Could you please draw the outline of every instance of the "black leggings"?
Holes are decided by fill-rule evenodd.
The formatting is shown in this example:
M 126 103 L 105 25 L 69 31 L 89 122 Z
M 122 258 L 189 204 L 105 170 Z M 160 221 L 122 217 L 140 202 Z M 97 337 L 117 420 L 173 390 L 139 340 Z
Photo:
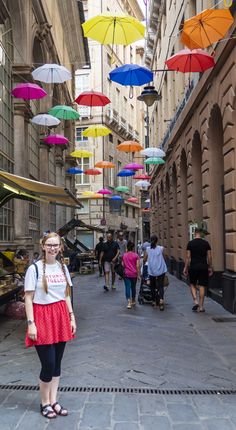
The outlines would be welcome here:
M 159 276 L 151 276 L 150 274 L 150 285 L 151 289 L 152 299 L 153 302 L 157 302 L 158 300 L 158 298 L 163 300 L 164 298 L 164 279 L 165 273 Z M 158 291 L 158 295 L 157 297 L 157 293 Z
M 57 344 L 43 345 L 35 345 L 36 350 L 38 354 L 42 367 L 40 374 L 40 380 L 44 382 L 49 382 L 53 379 L 51 378 L 60 376 L 61 372 L 61 362 L 65 348 L 66 342 L 55 343 Z

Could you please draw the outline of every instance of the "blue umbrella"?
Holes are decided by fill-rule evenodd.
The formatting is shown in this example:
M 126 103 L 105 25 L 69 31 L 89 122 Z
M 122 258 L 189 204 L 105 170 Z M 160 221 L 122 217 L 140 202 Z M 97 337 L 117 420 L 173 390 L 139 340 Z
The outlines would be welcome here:
M 73 167 L 68 169 L 67 168 L 66 173 L 75 174 L 82 174 L 83 172 L 83 170 L 79 168 L 75 167 Z
M 112 200 L 123 200 L 121 196 L 117 195 L 113 195 L 113 196 L 109 198 Z
M 122 177 L 131 176 L 135 175 L 135 171 L 126 169 L 124 170 L 120 170 L 122 171 L 118 172 L 117 176 Z
M 148 83 L 153 81 L 153 72 L 148 69 L 149 68 L 144 67 L 134 64 L 126 64 L 113 70 L 109 73 L 109 76 L 111 80 L 125 86 L 140 86 Z

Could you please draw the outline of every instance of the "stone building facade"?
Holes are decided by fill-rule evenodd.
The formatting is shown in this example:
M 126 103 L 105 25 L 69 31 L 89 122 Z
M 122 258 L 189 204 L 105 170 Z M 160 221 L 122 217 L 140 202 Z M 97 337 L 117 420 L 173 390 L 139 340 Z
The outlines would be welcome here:
M 236 77 L 235 70 L 236 44 L 235 39 L 230 37 L 235 32 L 236 24 L 236 19 L 225 39 L 214 47 L 216 66 L 203 74 L 196 77 L 187 87 L 181 86 L 184 93 L 182 99 L 178 100 L 171 95 L 171 102 L 178 101 L 174 106 L 174 112 L 168 111 L 168 101 L 165 97 L 165 88 L 161 88 L 162 100 L 154 109 L 152 115 L 152 128 L 151 135 L 153 140 L 160 120 L 159 112 L 164 109 L 166 113 L 166 119 L 171 121 L 168 125 L 162 121 L 162 134 L 159 142 L 166 153 L 166 164 L 152 170 L 152 183 L 150 191 L 152 212 L 151 221 L 151 231 L 157 233 L 167 251 L 171 272 L 181 278 L 185 255 L 186 245 L 189 239 L 189 229 L 191 224 L 198 223 L 204 223 L 209 233 L 207 237 L 212 247 L 214 274 L 210 282 L 209 295 L 222 303 L 224 307 L 232 312 L 236 312 L 236 150 L 235 136 L 236 130 Z M 170 76 L 170 71 L 168 77 L 164 77 L 165 82 L 171 79 L 178 82 L 178 92 L 182 91 L 179 83 L 181 78 L 184 84 L 184 78 L 174 75 Z M 233 3 L 231 11 L 234 15 L 236 8 Z M 159 3 L 159 7 L 163 7 L 165 2 L 151 2 Z
M 0 87 L 1 95 L 0 108 L 0 168 L 11 173 L 54 185 L 64 186 L 71 190 L 75 187 L 73 179 L 65 173 L 71 162 L 67 155 L 74 147 L 74 126 L 72 122 L 62 121 L 54 132 L 64 134 L 70 141 L 68 147 L 50 147 L 43 144 L 42 139 L 50 130 L 33 125 L 30 120 L 33 116 L 39 113 L 46 113 L 52 106 L 61 104 L 70 105 L 74 99 L 74 80 L 68 81 L 62 84 L 42 84 L 48 95 L 44 99 L 28 101 L 21 99 L 13 99 L 11 95 L 12 88 L 18 83 L 33 82 L 31 71 L 45 63 L 55 63 L 65 65 L 72 73 L 86 62 L 86 52 L 81 25 L 83 18 L 83 9 L 77 0 L 66 1 L 62 0 L 0 0 Z M 44 230 L 54 230 L 61 226 L 73 216 L 72 208 L 37 202 L 28 202 L 15 199 L 0 208 L 0 249 L 15 249 L 19 246 L 25 246 L 31 249 L 38 246 L 39 238 Z

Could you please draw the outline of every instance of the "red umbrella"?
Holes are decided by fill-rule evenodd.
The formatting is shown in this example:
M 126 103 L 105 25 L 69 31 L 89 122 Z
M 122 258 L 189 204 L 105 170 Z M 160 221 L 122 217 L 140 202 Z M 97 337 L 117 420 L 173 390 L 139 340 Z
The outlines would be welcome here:
M 138 203 L 138 198 L 136 197 L 131 197 L 127 199 L 128 202 L 137 203 Z
M 200 49 L 196 49 L 192 50 L 188 49 L 183 49 L 169 58 L 165 62 L 169 70 L 179 71 L 184 73 L 187 72 L 202 72 L 206 70 L 215 66 L 215 62 L 213 57 L 206 52 Z
M 93 168 L 89 169 L 88 169 L 84 171 L 84 174 L 91 175 L 95 175 L 93 176 L 97 175 L 100 175 L 102 172 L 100 170 Z
M 86 91 L 82 93 L 75 99 L 75 102 L 80 105 L 89 106 L 104 106 L 110 103 L 111 102 L 107 96 L 100 92 L 90 91 Z
M 151 176 L 149 176 L 145 174 L 141 174 L 133 176 L 132 180 L 133 179 L 143 180 L 147 180 L 151 179 Z

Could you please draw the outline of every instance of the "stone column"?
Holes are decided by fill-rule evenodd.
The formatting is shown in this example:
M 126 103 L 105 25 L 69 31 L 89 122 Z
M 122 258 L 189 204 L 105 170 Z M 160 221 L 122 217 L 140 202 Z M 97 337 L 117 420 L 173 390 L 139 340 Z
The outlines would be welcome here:
M 40 161 L 40 181 L 45 183 L 49 183 L 49 159 L 50 145 L 49 145 L 42 143 L 43 136 L 40 136 L 40 147 L 39 151 Z M 40 231 L 41 233 L 50 229 L 50 204 L 40 202 Z
M 63 181 L 63 176 L 62 172 L 65 167 L 64 166 L 63 153 L 63 149 L 58 147 L 59 148 L 55 148 L 55 153 L 56 173 L 56 185 L 58 186 L 65 187 L 65 185 Z M 64 207 L 57 204 L 56 209 L 56 227 L 57 229 L 63 226 L 65 222 L 64 215 Z

